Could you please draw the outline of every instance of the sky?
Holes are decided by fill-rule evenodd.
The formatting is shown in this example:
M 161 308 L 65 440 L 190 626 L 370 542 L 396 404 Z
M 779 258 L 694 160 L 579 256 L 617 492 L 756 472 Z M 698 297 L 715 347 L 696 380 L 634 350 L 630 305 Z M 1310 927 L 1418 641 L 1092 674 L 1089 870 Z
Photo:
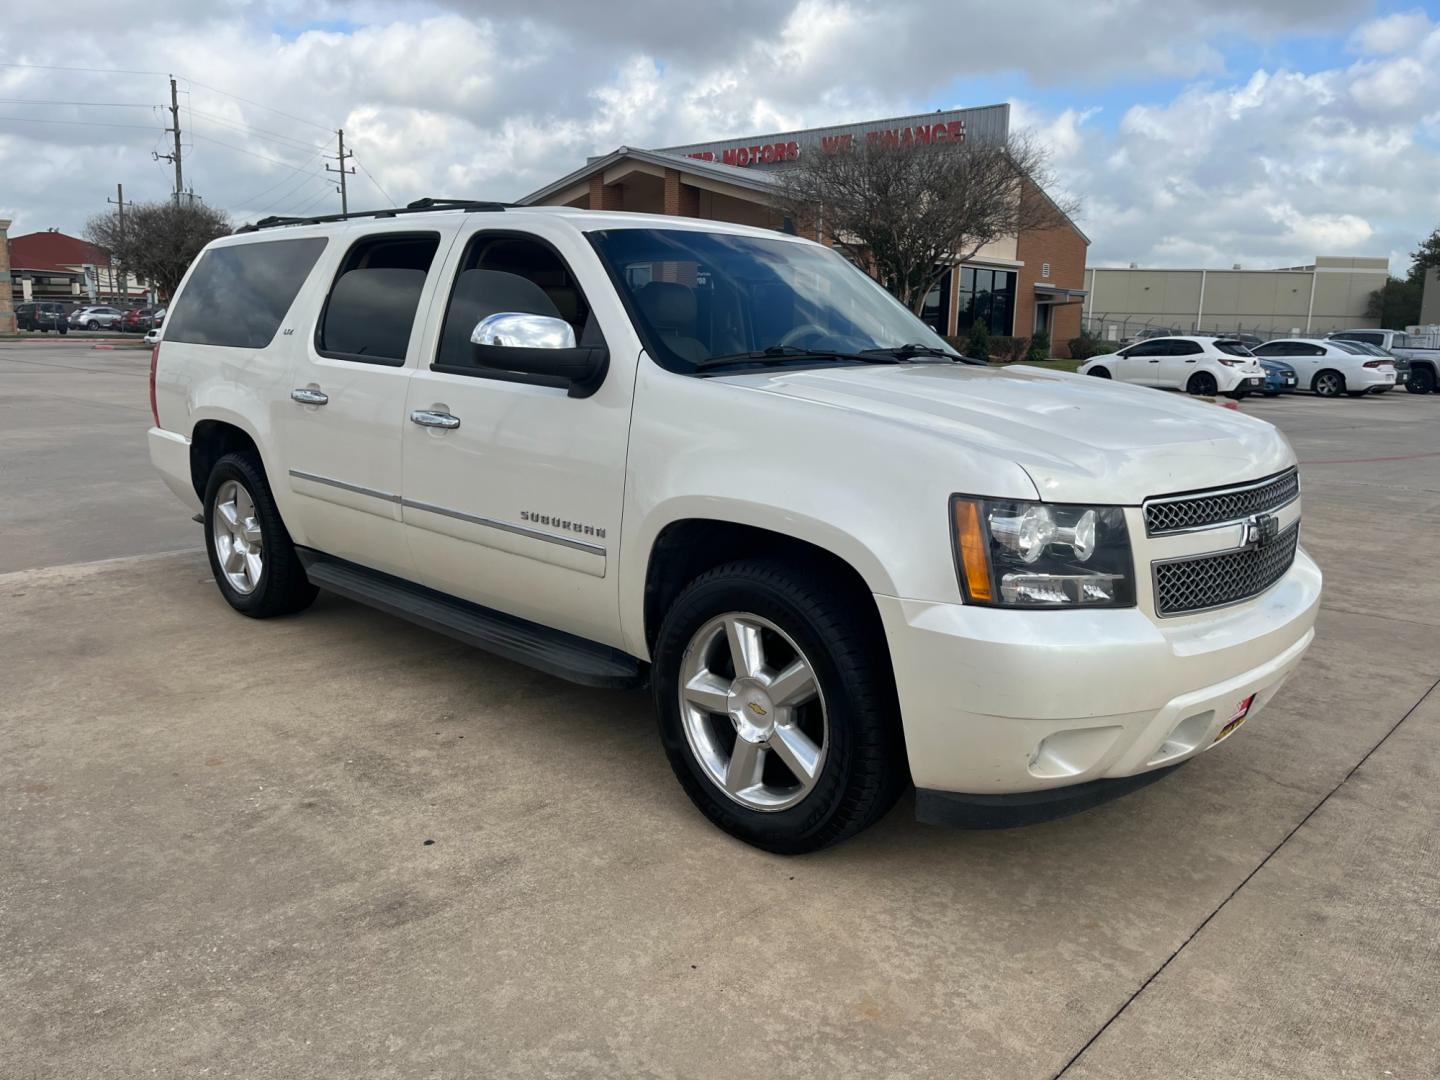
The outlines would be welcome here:
M 1288 267 L 1325 255 L 1382 255 L 1402 274 L 1419 240 L 1440 225 L 1440 6 L 1328 0 L 1117 0 L 1009 3 L 963 0 L 627 0 L 426 0 L 422 2 L 308 0 L 154 0 L 143 18 L 91 0 L 76 0 L 60 23 L 45 5 L 16 5 L 0 27 L 0 217 L 12 217 L 11 236 L 52 227 L 77 234 L 123 183 L 127 200 L 166 199 L 173 183 L 166 126 L 170 73 L 178 79 L 186 185 L 237 223 L 267 214 L 338 212 L 335 176 L 324 171 L 340 126 L 359 170 L 349 179 L 352 210 L 427 196 L 514 200 L 619 145 L 653 147 L 1002 102 L 1012 105 L 1012 129 L 1029 129 L 1049 148 L 1059 188 L 1079 199 L 1092 265 Z

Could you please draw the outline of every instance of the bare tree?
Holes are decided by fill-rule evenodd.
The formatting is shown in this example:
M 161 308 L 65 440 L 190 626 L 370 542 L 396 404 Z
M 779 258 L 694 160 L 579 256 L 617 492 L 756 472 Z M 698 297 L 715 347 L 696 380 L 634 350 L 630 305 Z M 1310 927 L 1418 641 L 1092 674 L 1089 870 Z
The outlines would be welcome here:
M 960 141 L 915 145 L 875 141 L 834 152 L 809 151 L 781 175 L 776 198 L 779 209 L 797 223 L 820 231 L 858 262 L 869 266 L 885 287 L 918 314 L 930 289 L 951 265 L 971 259 L 985 246 L 1026 231 L 1060 228 L 1079 208 L 1075 199 L 1049 197 L 1044 190 L 1053 184 L 1048 152 L 1028 135 L 1015 135 L 1002 142 Z
M 202 203 L 165 201 L 152 203 L 132 203 L 127 206 L 123 233 L 116 212 L 103 213 L 91 218 L 85 229 L 85 238 L 106 250 L 129 271 L 152 282 L 163 295 L 172 295 L 189 265 L 207 243 L 232 232 L 227 215 Z

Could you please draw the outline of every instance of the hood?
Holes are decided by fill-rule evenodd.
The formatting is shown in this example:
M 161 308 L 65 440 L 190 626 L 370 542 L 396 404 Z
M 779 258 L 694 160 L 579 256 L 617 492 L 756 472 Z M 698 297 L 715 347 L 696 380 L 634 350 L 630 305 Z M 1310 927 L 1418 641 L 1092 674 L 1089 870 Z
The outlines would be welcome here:
M 1004 369 L 944 364 L 838 366 L 790 372 L 743 373 L 717 380 L 899 425 L 1020 465 L 1046 500 L 1135 505 L 1151 496 L 1235 483 L 1267 476 L 1295 464 L 1295 455 L 1282 435 L 1270 424 L 1201 399 L 1089 377 L 1020 366 Z

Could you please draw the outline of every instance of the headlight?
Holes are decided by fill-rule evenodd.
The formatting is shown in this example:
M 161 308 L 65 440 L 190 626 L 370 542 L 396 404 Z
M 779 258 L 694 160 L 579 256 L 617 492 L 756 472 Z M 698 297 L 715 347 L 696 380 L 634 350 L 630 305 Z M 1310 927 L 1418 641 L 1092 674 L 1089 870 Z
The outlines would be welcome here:
M 951 502 L 953 541 L 959 578 L 967 602 L 990 606 L 1059 608 L 1090 607 L 1125 607 L 1134 605 L 1133 564 L 1123 509 L 1113 507 L 954 497 Z

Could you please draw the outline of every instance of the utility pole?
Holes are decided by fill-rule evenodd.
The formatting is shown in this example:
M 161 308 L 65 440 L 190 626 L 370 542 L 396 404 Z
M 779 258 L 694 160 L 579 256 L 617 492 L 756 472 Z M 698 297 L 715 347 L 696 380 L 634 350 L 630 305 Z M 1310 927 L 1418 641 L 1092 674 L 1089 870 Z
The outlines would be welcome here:
M 339 192 L 341 196 L 342 208 L 342 213 L 348 213 L 348 203 L 346 177 L 355 173 L 354 167 L 346 167 L 347 158 L 353 158 L 353 152 L 345 151 L 343 129 L 337 129 L 338 145 L 338 167 L 333 168 L 327 163 L 324 168 L 328 172 L 335 172 L 339 174 Z
M 117 235 L 123 252 L 125 233 L 123 189 L 123 184 L 117 183 L 117 196 L 113 201 L 107 198 L 107 202 L 117 205 L 118 224 L 117 229 Z M 122 257 L 119 267 L 119 277 L 125 300 L 129 301 L 128 282 Z
M 165 160 L 173 163 L 175 175 L 175 193 L 174 198 L 177 209 L 180 205 L 184 190 L 182 166 L 181 133 L 179 118 L 177 86 L 175 78 L 171 77 L 169 81 L 171 101 L 169 108 L 172 114 L 172 126 L 163 130 L 167 133 L 174 133 L 173 153 L 162 155 L 152 151 L 152 159 L 157 160 Z

